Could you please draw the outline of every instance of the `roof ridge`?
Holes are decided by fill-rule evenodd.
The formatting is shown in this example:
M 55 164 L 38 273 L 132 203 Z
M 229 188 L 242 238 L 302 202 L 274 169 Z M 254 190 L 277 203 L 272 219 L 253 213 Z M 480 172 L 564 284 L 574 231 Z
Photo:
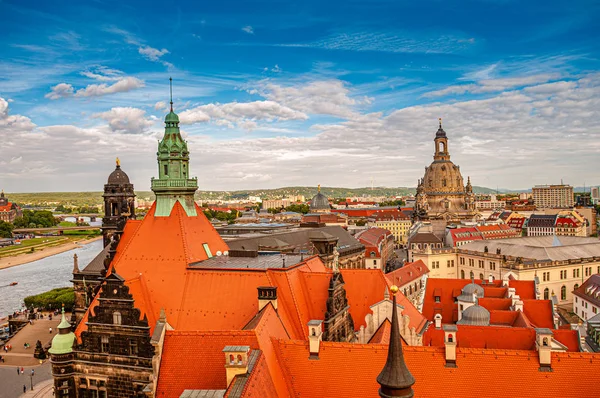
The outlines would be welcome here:
M 176 208 L 176 213 L 179 225 L 180 233 L 181 231 L 181 240 L 183 248 L 185 260 L 186 260 L 187 265 L 189 265 L 189 260 L 187 242 L 187 238 L 183 225 L 183 215 L 180 213 L 183 209 L 181 204 L 178 199 L 173 206 Z M 177 206 L 179 203 L 179 207 Z M 187 212 L 186 215 L 187 217 Z

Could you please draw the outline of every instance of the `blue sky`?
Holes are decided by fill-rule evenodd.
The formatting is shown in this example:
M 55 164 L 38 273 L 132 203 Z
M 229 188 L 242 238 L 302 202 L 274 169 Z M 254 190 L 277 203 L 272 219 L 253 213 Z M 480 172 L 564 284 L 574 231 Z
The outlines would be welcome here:
M 0 22 L 4 32 L 0 39 L 0 168 L 0 185 L 8 192 L 86 190 L 100 190 L 118 155 L 137 188 L 146 190 L 155 171 L 155 151 L 168 101 L 168 77 L 174 77 L 174 102 L 192 151 L 192 171 L 198 175 L 201 189 L 227 189 L 268 188 L 293 185 L 366 186 L 414 186 L 430 162 L 438 116 L 443 118 L 453 159 L 474 184 L 491 187 L 526 188 L 536 184 L 566 182 L 575 185 L 598 183 L 600 84 L 597 21 L 600 9 L 598 1 L 372 1 L 314 2 L 250 1 L 161 3 L 126 1 L 60 2 L 0 0 Z

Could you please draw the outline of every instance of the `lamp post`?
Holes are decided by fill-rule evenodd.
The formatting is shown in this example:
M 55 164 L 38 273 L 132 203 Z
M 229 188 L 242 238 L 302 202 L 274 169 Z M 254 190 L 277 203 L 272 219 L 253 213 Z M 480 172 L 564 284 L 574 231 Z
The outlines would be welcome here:
M 30 384 L 31 382 L 30 386 L 32 391 L 33 391 L 33 383 L 34 369 L 31 370 L 30 379 Z

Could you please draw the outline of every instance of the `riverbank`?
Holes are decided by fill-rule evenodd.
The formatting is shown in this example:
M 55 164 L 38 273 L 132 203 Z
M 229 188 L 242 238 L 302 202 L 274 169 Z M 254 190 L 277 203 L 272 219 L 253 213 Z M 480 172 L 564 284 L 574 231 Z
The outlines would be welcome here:
M 11 257 L 0 258 L 0 269 L 3 269 L 25 264 L 58 254 L 72 250 L 94 241 L 101 240 L 103 236 L 99 236 L 89 239 L 83 239 L 78 241 L 68 242 L 62 245 L 40 249 L 32 253 L 27 253 L 21 254 Z

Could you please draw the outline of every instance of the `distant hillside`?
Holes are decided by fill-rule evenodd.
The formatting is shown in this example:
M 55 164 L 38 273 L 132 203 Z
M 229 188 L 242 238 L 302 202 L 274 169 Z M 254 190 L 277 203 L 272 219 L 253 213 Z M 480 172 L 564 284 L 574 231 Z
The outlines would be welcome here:
M 99 205 L 103 203 L 102 192 L 51 192 L 29 193 L 6 193 L 8 199 L 26 207 L 44 207 L 53 208 L 59 205 L 78 207 Z M 308 200 L 317 193 L 317 187 L 306 187 L 298 186 L 273 189 L 242 190 L 236 191 L 196 191 L 196 199 L 211 200 L 225 200 L 244 199 L 250 196 L 257 196 L 263 199 L 273 199 L 287 197 L 293 195 L 302 195 Z M 415 195 L 415 188 L 401 187 L 390 188 L 386 187 L 345 188 L 335 187 L 321 187 L 321 192 L 331 198 L 382 196 L 389 197 L 411 195 Z M 154 200 L 154 194 L 150 191 L 136 191 L 137 199 Z M 474 193 L 495 193 L 496 191 L 489 188 L 474 186 Z

